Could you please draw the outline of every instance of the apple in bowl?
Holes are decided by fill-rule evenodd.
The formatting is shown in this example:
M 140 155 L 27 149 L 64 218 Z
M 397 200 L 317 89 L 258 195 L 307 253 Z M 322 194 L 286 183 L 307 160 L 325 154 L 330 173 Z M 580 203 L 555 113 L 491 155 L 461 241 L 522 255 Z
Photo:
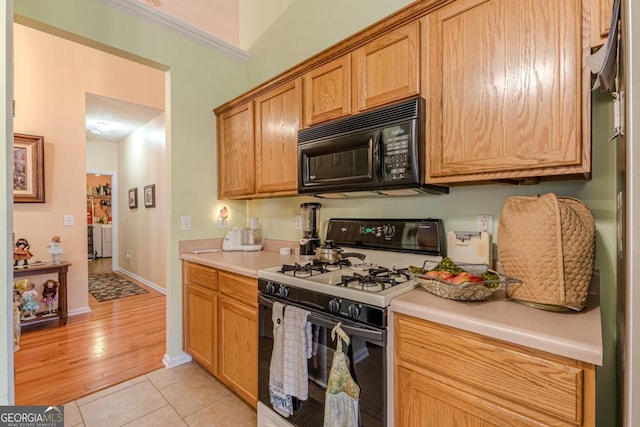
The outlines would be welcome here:
M 446 280 L 450 283 L 454 284 L 459 285 L 467 283 L 476 283 L 480 282 L 484 280 L 482 277 L 476 276 L 470 273 L 466 272 L 462 272 Z
M 446 271 L 434 270 L 429 270 L 431 271 L 427 271 L 424 275 L 425 278 L 437 278 L 442 279 L 447 281 L 454 276 L 451 272 Z

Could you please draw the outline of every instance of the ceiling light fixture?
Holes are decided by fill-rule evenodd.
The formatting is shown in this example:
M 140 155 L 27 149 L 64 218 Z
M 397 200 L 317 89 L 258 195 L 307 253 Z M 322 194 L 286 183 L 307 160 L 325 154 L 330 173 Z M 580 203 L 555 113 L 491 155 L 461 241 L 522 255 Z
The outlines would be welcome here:
M 153 7 L 157 7 L 161 5 L 161 4 L 160 0 L 140 0 L 140 2 L 141 2 L 148 5 Z
M 108 132 L 112 128 L 110 124 L 105 122 L 97 122 L 96 125 L 97 129 L 103 132 Z
M 90 133 L 97 135 L 100 135 L 101 134 L 100 130 L 94 129 L 90 129 Z

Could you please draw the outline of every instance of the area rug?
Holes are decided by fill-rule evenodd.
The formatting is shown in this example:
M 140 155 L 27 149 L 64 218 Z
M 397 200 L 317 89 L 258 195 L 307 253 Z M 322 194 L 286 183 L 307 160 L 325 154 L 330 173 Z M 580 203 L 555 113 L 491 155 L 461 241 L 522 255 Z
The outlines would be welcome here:
M 102 273 L 90 273 L 88 286 L 89 292 L 97 301 L 102 302 L 147 293 L 148 291 L 129 281 L 123 277 L 112 272 L 104 272 Z

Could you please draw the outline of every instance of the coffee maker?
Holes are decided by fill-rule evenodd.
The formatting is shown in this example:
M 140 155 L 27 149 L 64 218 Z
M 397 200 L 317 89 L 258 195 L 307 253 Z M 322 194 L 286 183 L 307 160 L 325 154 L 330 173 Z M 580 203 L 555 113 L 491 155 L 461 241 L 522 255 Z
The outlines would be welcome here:
M 310 256 L 315 255 L 315 249 L 320 246 L 319 227 L 318 215 L 321 204 L 319 203 L 301 203 L 303 237 L 300 241 L 300 256 Z

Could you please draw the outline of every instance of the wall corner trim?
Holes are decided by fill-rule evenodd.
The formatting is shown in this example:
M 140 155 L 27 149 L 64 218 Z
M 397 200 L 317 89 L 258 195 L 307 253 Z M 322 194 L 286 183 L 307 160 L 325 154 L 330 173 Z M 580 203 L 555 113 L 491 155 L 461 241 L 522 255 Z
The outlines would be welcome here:
M 248 53 L 241 49 L 171 17 L 139 3 L 125 0 L 97 0 L 100 2 L 168 30 L 177 33 L 214 51 L 226 54 L 236 59 L 244 61 L 248 61 Z

